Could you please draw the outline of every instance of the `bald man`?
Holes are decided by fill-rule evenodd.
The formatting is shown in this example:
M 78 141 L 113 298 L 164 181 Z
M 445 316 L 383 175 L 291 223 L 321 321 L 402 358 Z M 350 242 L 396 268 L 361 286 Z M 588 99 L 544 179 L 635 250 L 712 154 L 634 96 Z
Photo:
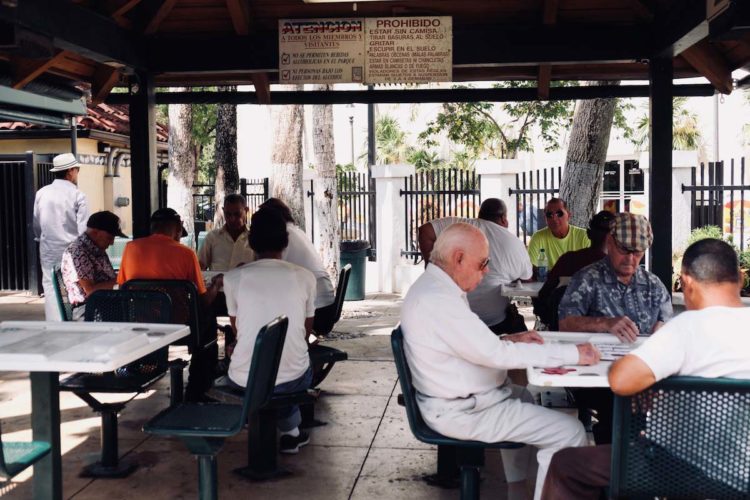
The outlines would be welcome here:
M 545 345 L 539 333 L 532 331 L 497 337 L 468 306 L 466 294 L 477 286 L 488 271 L 489 247 L 487 239 L 479 229 L 466 223 L 454 223 L 438 236 L 431 253 L 431 261 L 422 275 L 412 286 L 404 299 L 401 322 L 404 338 L 405 352 L 412 370 L 418 405 L 427 424 L 437 432 L 458 439 L 488 442 L 507 441 L 521 442 L 538 447 L 537 459 L 539 464 L 535 499 L 539 496 L 549 462 L 555 451 L 566 446 L 581 446 L 586 444 L 585 432 L 579 421 L 573 417 L 534 405 L 528 392 L 512 384 L 507 377 L 507 370 L 535 366 L 559 366 L 565 364 L 596 364 L 599 359 L 599 352 L 590 344 L 570 345 Z M 519 482 L 525 479 L 530 449 L 526 447 L 521 450 L 502 450 L 506 477 L 509 482 Z

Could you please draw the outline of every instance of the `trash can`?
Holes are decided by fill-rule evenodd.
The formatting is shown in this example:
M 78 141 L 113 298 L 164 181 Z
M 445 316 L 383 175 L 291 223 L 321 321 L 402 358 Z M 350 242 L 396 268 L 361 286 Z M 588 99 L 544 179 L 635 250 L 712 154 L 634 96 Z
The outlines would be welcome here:
M 366 260 L 370 246 L 369 242 L 364 240 L 349 240 L 340 242 L 340 263 L 342 267 L 347 264 L 351 264 L 352 268 L 344 300 L 348 301 L 357 300 L 363 300 L 365 296 Z

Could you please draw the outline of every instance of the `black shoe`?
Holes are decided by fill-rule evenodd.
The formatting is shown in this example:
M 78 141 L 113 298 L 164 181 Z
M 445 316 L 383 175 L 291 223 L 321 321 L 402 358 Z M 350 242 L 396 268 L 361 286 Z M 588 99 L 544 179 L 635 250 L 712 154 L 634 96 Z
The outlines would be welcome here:
M 280 437 L 279 450 L 280 453 L 291 454 L 297 454 L 300 448 L 308 444 L 310 439 L 308 432 L 300 431 L 299 435 L 296 437 L 287 434 Z

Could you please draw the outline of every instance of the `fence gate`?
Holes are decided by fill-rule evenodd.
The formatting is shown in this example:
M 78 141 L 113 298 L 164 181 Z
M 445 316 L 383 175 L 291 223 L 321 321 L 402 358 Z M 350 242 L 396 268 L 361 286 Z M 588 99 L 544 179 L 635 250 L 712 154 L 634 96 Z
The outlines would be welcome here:
M 544 214 L 544 208 L 548 198 L 559 193 L 559 188 L 561 181 L 562 167 L 551 167 L 549 168 L 516 174 L 516 188 L 509 189 L 509 194 L 516 197 L 516 235 L 526 243 L 533 233 L 547 226 Z
M 29 153 L 13 155 L 0 155 L 0 185 L 3 193 L 0 199 L 0 291 L 29 291 L 34 294 L 39 294 L 41 290 L 41 273 L 38 262 L 38 247 L 33 236 L 33 206 L 36 190 L 41 187 L 52 182 L 54 175 L 49 173 L 52 155 L 36 155 Z
M 401 250 L 401 256 L 413 257 L 415 263 L 419 261 L 421 255 L 418 246 L 417 231 L 420 226 L 434 219 L 445 217 L 475 218 L 479 212 L 480 198 L 480 178 L 475 172 L 458 169 L 443 169 L 420 172 L 405 178 L 404 189 L 400 190 L 400 195 L 404 197 L 404 207 L 406 216 L 405 233 L 406 248 Z

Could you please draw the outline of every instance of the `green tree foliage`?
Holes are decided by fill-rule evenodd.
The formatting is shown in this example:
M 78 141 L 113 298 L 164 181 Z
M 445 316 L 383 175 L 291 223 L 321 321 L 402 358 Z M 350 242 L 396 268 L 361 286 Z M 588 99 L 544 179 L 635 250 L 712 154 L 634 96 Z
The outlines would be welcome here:
M 376 164 L 385 164 L 404 163 L 408 161 L 411 150 L 406 141 L 406 133 L 401 128 L 397 120 L 389 115 L 384 115 L 377 120 L 375 126 L 376 152 Z
M 673 100 L 673 140 L 672 147 L 676 150 L 696 150 L 700 147 L 702 136 L 699 127 L 697 115 L 686 108 L 687 97 L 675 97 Z M 633 142 L 639 150 L 646 150 L 649 146 L 649 137 L 650 119 L 647 111 L 639 119 L 635 128 L 635 132 L 632 137 Z
M 452 142 L 463 145 L 469 156 L 474 159 L 486 157 L 503 158 L 515 158 L 520 151 L 533 151 L 533 133 L 536 129 L 545 144 L 546 151 L 560 148 L 559 141 L 562 129 L 570 124 L 572 113 L 572 103 L 568 101 L 529 101 L 523 102 L 491 103 L 487 102 L 457 103 L 444 103 L 442 110 L 420 135 L 420 139 L 429 147 L 437 146 L 439 135 L 445 133 Z M 535 88 L 536 82 L 515 81 L 494 84 L 494 88 Z M 469 88 L 465 86 L 454 86 L 454 88 Z

